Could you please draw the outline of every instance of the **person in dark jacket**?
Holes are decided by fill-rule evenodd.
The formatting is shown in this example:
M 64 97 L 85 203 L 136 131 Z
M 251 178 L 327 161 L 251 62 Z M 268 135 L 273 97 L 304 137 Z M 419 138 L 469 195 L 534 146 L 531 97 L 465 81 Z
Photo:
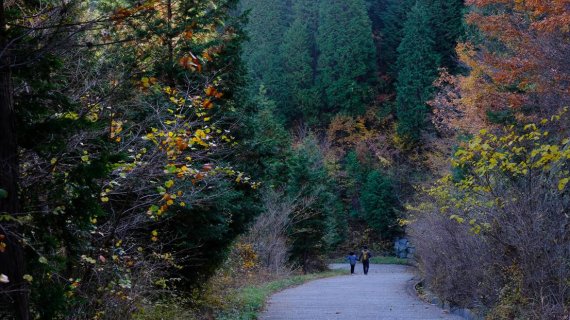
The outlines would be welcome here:
M 348 262 L 349 261 L 351 269 L 351 275 L 354 274 L 355 266 L 358 259 L 355 253 L 356 252 L 351 251 L 347 257 Z
M 369 270 L 369 267 L 370 259 L 372 256 L 367 246 L 363 246 L 363 248 L 358 259 L 358 260 L 362 262 L 363 266 L 363 270 L 365 275 L 367 275 Z

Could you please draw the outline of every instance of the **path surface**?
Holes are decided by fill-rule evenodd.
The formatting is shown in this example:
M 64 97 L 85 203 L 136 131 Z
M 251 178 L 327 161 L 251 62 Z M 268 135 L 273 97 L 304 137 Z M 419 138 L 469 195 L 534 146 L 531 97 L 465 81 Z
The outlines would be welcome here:
M 457 316 L 448 314 L 440 308 L 420 301 L 413 291 L 411 281 L 413 276 L 411 267 L 395 265 L 371 265 L 369 275 L 363 275 L 361 265 L 357 265 L 358 274 L 351 276 L 341 276 L 313 281 L 298 287 L 285 290 L 272 296 L 268 303 L 266 310 L 261 316 L 261 320 L 350 320 L 408 320 L 463 319 Z M 332 268 L 348 268 L 344 265 L 333 265 Z

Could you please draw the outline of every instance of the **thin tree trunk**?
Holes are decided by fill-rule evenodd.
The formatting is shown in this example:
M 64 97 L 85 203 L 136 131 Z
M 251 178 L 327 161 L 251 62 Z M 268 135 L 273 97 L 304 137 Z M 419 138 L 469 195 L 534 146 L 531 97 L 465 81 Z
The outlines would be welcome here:
M 169 67 L 171 67 L 173 63 L 174 57 L 173 41 L 172 36 L 173 38 L 172 21 L 173 16 L 172 5 L 172 0 L 168 0 L 167 3 L 167 28 L 168 32 L 167 37 L 168 53 Z
M 4 10 L 4 1 L 0 0 L 0 52 L 5 52 L 0 58 L 0 188 L 7 192 L 7 196 L 0 200 L 0 215 L 7 214 L 13 216 L 19 212 L 18 183 L 18 173 L 19 169 L 13 97 L 12 80 L 10 66 L 10 56 L 7 50 L 4 50 L 9 41 L 6 26 Z M 10 222 L 6 223 L 2 222 L 0 232 L 6 237 L 5 242 L 7 246 L 4 252 L 0 252 L 0 273 L 5 274 L 11 282 L 0 285 L 0 294 L 7 294 L 13 304 L 17 319 L 29 320 L 29 309 L 28 288 L 23 279 L 24 267 L 23 248 L 17 236 L 17 224 Z

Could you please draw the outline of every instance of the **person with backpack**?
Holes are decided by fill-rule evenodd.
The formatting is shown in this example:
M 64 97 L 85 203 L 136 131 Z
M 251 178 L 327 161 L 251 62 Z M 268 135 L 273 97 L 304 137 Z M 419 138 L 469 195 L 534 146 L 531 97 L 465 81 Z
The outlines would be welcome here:
M 370 259 L 372 256 L 366 245 L 364 245 L 362 250 L 358 259 L 360 261 L 362 261 L 363 269 L 365 275 L 367 275 L 369 270 L 369 265 Z
M 351 275 L 355 274 L 354 273 L 356 263 L 358 258 L 357 257 L 354 251 L 351 251 L 347 257 L 348 262 L 349 261 L 351 269 Z

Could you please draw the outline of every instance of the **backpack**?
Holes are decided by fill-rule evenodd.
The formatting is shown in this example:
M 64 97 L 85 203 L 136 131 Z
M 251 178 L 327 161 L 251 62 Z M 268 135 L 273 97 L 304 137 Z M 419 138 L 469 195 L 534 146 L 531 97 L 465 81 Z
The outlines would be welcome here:
M 367 261 L 369 258 L 369 252 L 365 250 L 364 252 L 363 250 L 362 257 L 362 261 Z

